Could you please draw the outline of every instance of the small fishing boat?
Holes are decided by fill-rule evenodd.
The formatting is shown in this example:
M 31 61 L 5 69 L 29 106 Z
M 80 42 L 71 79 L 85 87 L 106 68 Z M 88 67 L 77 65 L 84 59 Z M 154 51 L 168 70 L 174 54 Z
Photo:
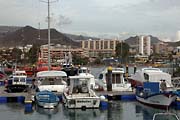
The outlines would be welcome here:
M 27 83 L 27 76 L 26 72 L 22 70 L 22 71 L 17 70 L 15 71 L 14 72 L 12 76 L 12 80 L 11 78 L 12 82 L 12 84 L 8 84 L 6 87 L 8 92 L 26 92 L 29 86 Z
M 155 113 L 153 116 L 153 120 L 180 120 L 179 117 L 174 113 L 166 112 L 164 113 Z
M 165 109 L 169 107 L 173 101 L 177 98 L 177 95 L 172 91 L 160 91 L 161 89 L 159 87 L 159 82 L 145 82 L 144 81 L 143 86 L 137 86 L 136 91 L 136 98 L 139 102 L 150 106 L 153 107 Z
M 90 77 L 86 76 L 69 76 L 70 82 L 70 87 L 69 85 L 65 91 L 64 90 L 63 97 L 63 101 L 64 105 L 68 108 L 79 108 L 83 109 L 90 108 L 99 108 L 100 102 L 100 97 L 96 95 L 96 94 L 90 87 Z
M 131 84 L 126 81 L 125 80 L 124 75 L 125 73 L 124 68 L 117 67 L 113 67 L 112 70 L 112 91 L 132 91 Z M 107 82 L 108 78 L 107 75 L 108 77 L 108 72 L 107 68 L 101 72 L 98 79 L 99 81 L 96 82 L 100 84 L 99 85 L 103 87 L 104 90 L 107 90 Z
M 37 93 L 36 92 L 35 98 L 35 102 L 36 102 L 38 106 L 40 106 L 44 108 L 56 108 L 54 107 L 58 106 L 59 102 L 59 100 L 58 96 L 53 93 L 54 92 L 46 91 L 42 91 Z
M 65 89 L 67 85 L 66 80 L 67 82 L 67 74 L 63 71 L 58 71 L 53 70 L 49 71 L 44 71 L 38 72 L 36 76 L 37 76 L 38 83 L 38 87 L 39 91 L 42 91 L 47 90 L 53 92 L 63 93 L 64 88 Z

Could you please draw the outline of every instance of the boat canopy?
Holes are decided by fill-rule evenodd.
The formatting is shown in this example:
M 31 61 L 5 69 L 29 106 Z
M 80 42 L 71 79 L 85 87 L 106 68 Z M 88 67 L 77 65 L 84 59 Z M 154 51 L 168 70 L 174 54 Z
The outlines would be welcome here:
M 70 94 L 75 93 L 85 93 L 89 92 L 90 86 L 90 78 L 92 77 L 86 76 L 69 76 L 70 80 Z
M 162 80 L 166 80 L 168 86 L 171 86 L 172 85 L 171 80 L 171 75 L 167 73 L 162 71 L 158 68 L 143 68 L 142 70 L 138 70 L 135 74 L 128 78 L 131 79 L 141 82 L 160 82 Z
M 42 71 L 37 73 L 37 77 L 66 77 L 67 76 L 66 72 L 62 71 L 57 71 L 53 70 L 51 71 Z

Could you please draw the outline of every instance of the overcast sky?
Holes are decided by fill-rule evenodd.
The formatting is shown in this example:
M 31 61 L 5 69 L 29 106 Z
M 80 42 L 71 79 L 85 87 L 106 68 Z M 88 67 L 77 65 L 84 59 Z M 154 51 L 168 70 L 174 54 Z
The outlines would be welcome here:
M 104 38 L 108 36 L 124 38 L 125 37 L 135 35 L 150 35 L 156 36 L 162 39 L 170 39 L 175 40 L 177 31 L 180 30 L 180 0 L 58 0 L 60 1 L 51 4 L 51 26 L 57 29 L 62 32 L 69 33 L 82 34 Z M 34 27 L 38 28 L 38 23 L 41 22 L 41 28 L 47 28 L 47 4 L 39 1 L 40 0 L 0 0 L 0 19 L 0 25 L 6 25 L 21 26 L 30 25 Z

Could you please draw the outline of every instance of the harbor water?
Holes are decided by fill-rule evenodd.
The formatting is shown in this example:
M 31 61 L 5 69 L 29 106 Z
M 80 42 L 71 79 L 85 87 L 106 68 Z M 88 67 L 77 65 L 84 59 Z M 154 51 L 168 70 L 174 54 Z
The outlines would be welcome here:
M 108 103 L 108 107 L 107 109 L 103 109 L 99 108 L 100 109 L 88 109 L 84 110 L 78 109 L 68 109 L 63 106 L 61 102 L 58 107 L 54 109 L 45 109 L 38 107 L 34 105 L 33 108 L 33 112 L 31 113 L 25 113 L 24 110 L 24 104 L 20 103 L 14 103 L 0 104 L 0 116 L 1 116 L 0 120 L 152 120 L 154 114 L 160 112 L 165 112 L 165 110 L 156 109 L 151 107 L 146 106 L 136 101 L 120 101 L 116 100 L 118 101 L 109 101 Z M 105 67 L 96 67 L 98 68 L 93 67 L 89 69 L 91 70 L 93 75 L 97 78 L 99 74 Z M 179 116 L 180 116 L 180 112 L 179 110 L 175 110 L 171 108 L 169 111 L 175 113 Z M 131 75 L 132 74 L 133 68 L 129 69 Z M 168 69 L 164 69 L 165 71 L 170 70 Z
M 55 109 L 42 109 L 44 108 L 34 106 L 33 108 L 33 112 L 31 113 L 24 113 L 24 105 L 19 103 L 15 103 L 1 104 L 0 107 L 0 112 L 1 120 L 152 120 L 153 116 L 154 113 L 161 112 L 165 112 L 164 110 L 156 109 L 149 107 L 143 105 L 135 101 L 131 102 L 113 101 L 109 101 L 109 106 L 107 110 L 95 109 L 88 109 L 84 110 L 78 109 L 67 109 L 61 104 Z M 175 112 L 179 117 L 179 112 L 172 109 L 171 111 Z

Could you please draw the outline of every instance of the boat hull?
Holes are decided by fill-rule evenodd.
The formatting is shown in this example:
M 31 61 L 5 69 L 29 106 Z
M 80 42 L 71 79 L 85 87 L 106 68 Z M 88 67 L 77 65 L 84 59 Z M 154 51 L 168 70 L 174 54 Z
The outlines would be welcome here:
M 6 86 L 7 90 L 7 92 L 13 93 L 20 92 L 27 92 L 28 88 L 28 85 L 20 85 L 16 84 L 18 85 L 10 85 Z
M 65 107 L 72 109 L 74 108 L 75 109 L 79 109 L 94 108 L 99 108 L 100 102 L 100 98 L 98 97 L 71 97 L 71 95 L 63 94 L 63 102 Z
M 125 84 L 121 83 L 123 84 L 112 84 L 112 91 L 119 91 L 124 92 L 128 92 L 132 91 L 132 88 L 130 83 L 123 83 Z M 107 85 L 106 84 L 102 87 L 105 87 L 103 88 L 106 92 L 107 90 Z
M 175 101 L 176 97 L 177 97 L 176 95 L 168 94 L 155 94 L 157 95 L 153 95 L 145 97 L 141 97 L 136 95 L 136 99 L 140 102 L 147 105 L 158 108 L 166 108 L 171 105 L 172 102 Z

